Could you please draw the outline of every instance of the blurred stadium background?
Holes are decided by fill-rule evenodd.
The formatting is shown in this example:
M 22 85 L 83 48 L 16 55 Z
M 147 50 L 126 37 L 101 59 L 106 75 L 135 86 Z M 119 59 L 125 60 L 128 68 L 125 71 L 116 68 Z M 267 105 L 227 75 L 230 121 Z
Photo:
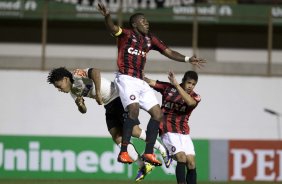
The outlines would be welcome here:
M 191 117 L 191 135 L 195 142 L 199 184 L 212 183 L 282 183 L 282 126 L 280 121 L 282 110 L 282 0 L 103 0 L 113 14 L 113 18 L 122 26 L 127 26 L 130 14 L 136 12 L 144 12 L 150 21 L 151 30 L 169 46 L 187 55 L 195 54 L 207 60 L 206 66 L 202 69 L 196 69 L 186 64 L 173 62 L 153 51 L 149 53 L 145 71 L 152 79 L 167 80 L 166 72 L 170 69 L 176 72 L 179 81 L 185 71 L 193 69 L 201 74 L 196 90 L 202 97 L 202 101 Z M 116 54 L 115 40 L 107 32 L 102 18 L 94 7 L 98 0 L 0 0 L 0 76 L 1 80 L 0 103 L 0 184 L 71 183 L 83 184 L 132 183 L 138 169 L 136 165 L 126 166 L 115 161 L 118 149 L 113 144 L 107 132 L 104 117 L 104 110 L 90 100 L 86 101 L 88 108 L 88 114 L 80 115 L 69 96 L 57 93 L 46 81 L 48 70 L 62 65 L 69 69 L 95 67 L 102 70 L 104 76 L 110 79 L 114 78 Z M 163 167 L 155 169 L 142 183 L 175 183 L 174 166 L 169 169 Z M 140 118 L 144 129 L 149 116 L 142 111 Z M 139 150 L 143 150 L 143 142 L 133 139 Z

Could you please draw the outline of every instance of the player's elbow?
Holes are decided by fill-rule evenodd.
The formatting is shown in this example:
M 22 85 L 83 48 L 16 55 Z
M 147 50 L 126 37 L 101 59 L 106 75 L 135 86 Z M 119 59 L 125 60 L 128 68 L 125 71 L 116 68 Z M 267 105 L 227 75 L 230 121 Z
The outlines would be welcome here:
M 186 102 L 187 105 L 191 107 L 195 107 L 196 106 L 196 102 L 191 102 L 190 101 Z

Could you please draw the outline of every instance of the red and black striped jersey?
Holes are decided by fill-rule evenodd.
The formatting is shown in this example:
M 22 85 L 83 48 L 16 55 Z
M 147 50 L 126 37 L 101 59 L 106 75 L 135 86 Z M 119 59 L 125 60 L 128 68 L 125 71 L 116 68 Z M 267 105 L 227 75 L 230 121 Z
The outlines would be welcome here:
M 120 73 L 128 75 L 134 77 L 143 79 L 143 72 L 146 61 L 146 57 L 147 53 L 151 50 L 156 50 L 162 53 L 167 47 L 164 43 L 155 36 L 153 34 L 149 34 L 146 36 L 143 35 L 138 33 L 131 29 L 122 29 L 122 31 L 121 32 L 116 34 L 116 35 L 118 39 L 118 57 L 117 62 L 118 68 Z
M 161 108 L 163 113 L 163 119 L 161 123 L 160 124 L 160 133 L 161 135 L 167 132 L 177 133 L 184 134 L 189 134 L 190 132 L 190 128 L 188 124 L 188 121 L 191 114 L 200 101 L 201 99 L 200 95 L 196 94 L 193 90 L 193 92 L 189 94 L 195 99 L 197 103 L 196 106 L 192 107 L 187 105 L 184 101 L 182 97 L 174 86 L 170 83 L 157 81 L 155 86 L 153 88 L 162 94 L 162 104 Z

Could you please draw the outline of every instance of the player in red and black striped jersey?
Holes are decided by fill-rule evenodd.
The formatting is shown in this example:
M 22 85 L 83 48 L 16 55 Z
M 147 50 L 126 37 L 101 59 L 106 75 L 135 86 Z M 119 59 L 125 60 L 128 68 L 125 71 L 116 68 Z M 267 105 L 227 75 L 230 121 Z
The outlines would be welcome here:
M 130 76 L 142 79 L 143 77 L 143 72 L 146 61 L 146 54 L 151 50 L 156 50 L 162 53 L 163 52 L 167 49 L 167 46 L 159 39 L 154 35 L 150 33 L 146 34 L 145 36 L 137 32 L 136 32 L 132 29 L 122 29 L 122 34 L 115 36 L 118 36 L 118 57 L 117 61 L 119 72 Z
M 123 107 L 128 110 L 128 118 L 125 120 L 124 125 L 121 151 L 118 157 L 118 161 L 125 163 L 131 163 L 132 161 L 129 157 L 127 151 L 127 146 L 130 141 L 133 126 L 137 123 L 139 112 L 139 107 L 145 110 L 152 116 L 147 126 L 146 147 L 143 155 L 143 159 L 155 165 L 161 165 L 161 162 L 157 160 L 153 152 L 153 145 L 156 140 L 158 132 L 159 123 L 162 117 L 162 115 L 160 107 L 154 93 L 150 88 L 143 80 L 143 72 L 146 61 L 146 55 L 151 50 L 156 50 L 170 59 L 181 62 L 187 62 L 200 67 L 205 62 L 203 59 L 193 56 L 191 57 L 185 56 L 167 47 L 164 43 L 151 33 L 149 31 L 149 23 L 143 13 L 137 13 L 132 15 L 129 20 L 131 28 L 129 29 L 124 29 L 114 24 L 111 17 L 109 10 L 105 7 L 103 3 L 99 2 L 97 7 L 100 12 L 105 18 L 105 23 L 111 34 L 117 37 L 118 45 L 118 60 L 117 58 L 118 71 L 115 82 L 119 90 L 119 95 L 122 101 Z
M 189 137 L 190 129 L 188 123 L 189 118 L 192 112 L 197 106 L 201 99 L 201 97 L 197 94 L 193 90 L 196 85 L 198 80 L 198 76 L 196 72 L 192 71 L 187 71 L 184 76 L 180 85 L 175 78 L 175 77 L 173 72 L 169 72 L 169 77 L 170 83 L 166 82 L 157 81 L 146 78 L 144 79 L 149 85 L 162 94 L 162 106 L 163 118 L 160 124 L 160 132 L 161 138 L 164 144 L 167 148 L 169 152 L 175 159 L 177 161 L 176 174 L 178 184 L 185 184 L 186 182 L 190 184 L 196 184 L 196 178 L 195 155 L 194 146 L 190 136 Z M 185 175 L 185 167 L 187 167 L 187 172 Z
M 190 88 L 186 90 L 190 91 L 189 93 L 189 98 L 191 98 L 195 100 L 196 104 L 191 105 L 190 103 L 186 103 L 182 96 L 173 84 L 166 82 L 156 81 L 152 86 L 154 89 L 162 94 L 162 105 L 161 107 L 164 114 L 162 122 L 160 125 L 160 135 L 169 132 L 184 134 L 188 134 L 190 133 L 190 129 L 188 123 L 187 123 L 192 112 L 199 102 L 200 100 L 200 96 L 190 89 Z M 185 84 L 183 82 L 180 86 Z M 193 83 L 192 85 L 191 83 L 191 89 L 192 87 Z M 169 74 L 173 75 L 172 73 Z M 195 82 L 197 81 L 192 81 Z

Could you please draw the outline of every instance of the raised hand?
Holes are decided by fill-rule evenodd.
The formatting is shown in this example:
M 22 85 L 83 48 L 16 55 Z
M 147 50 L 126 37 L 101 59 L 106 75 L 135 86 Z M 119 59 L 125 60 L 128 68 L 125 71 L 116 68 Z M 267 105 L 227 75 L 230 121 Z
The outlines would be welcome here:
M 201 58 L 197 58 L 196 56 L 192 56 L 189 60 L 189 63 L 199 68 L 205 67 L 204 66 L 204 64 L 207 62 L 205 60 Z
M 109 15 L 110 12 L 109 11 L 101 1 L 98 1 L 98 3 L 97 8 L 102 15 L 105 16 Z
M 171 84 L 175 86 L 179 84 L 176 79 L 175 76 L 175 74 L 170 70 L 168 73 L 168 78 Z

